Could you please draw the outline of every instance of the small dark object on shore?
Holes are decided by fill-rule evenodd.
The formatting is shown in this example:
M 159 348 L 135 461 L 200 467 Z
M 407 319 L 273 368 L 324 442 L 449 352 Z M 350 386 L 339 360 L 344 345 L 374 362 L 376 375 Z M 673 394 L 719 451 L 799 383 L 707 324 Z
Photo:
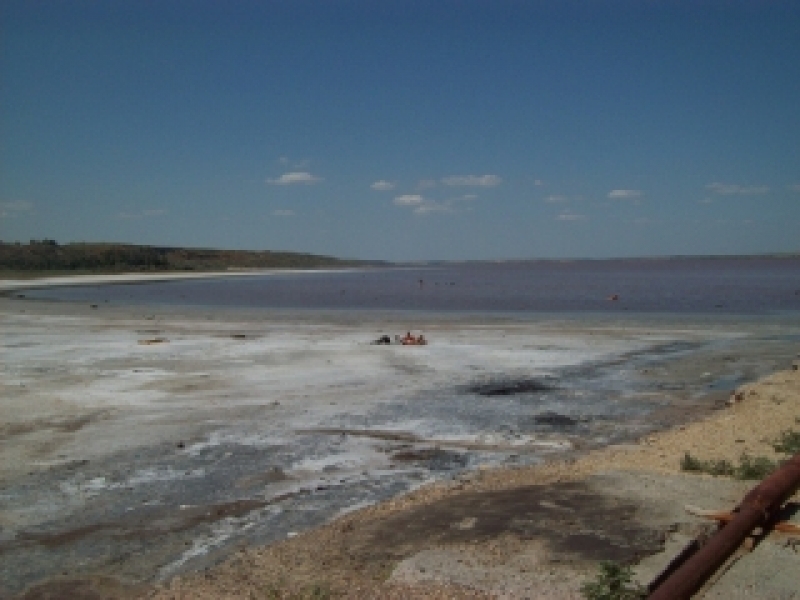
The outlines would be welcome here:
M 553 387 L 540 381 L 532 379 L 524 379 L 520 380 L 505 380 L 475 384 L 469 387 L 468 391 L 485 397 L 500 396 L 509 396 L 521 394 L 542 392 L 552 390 Z

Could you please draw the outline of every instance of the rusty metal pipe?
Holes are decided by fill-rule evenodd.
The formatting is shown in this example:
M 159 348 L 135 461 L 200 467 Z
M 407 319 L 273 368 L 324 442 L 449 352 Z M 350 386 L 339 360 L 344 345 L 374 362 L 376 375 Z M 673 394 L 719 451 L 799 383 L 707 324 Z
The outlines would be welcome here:
M 790 497 L 800 488 L 800 453 L 798 453 L 748 493 L 734 512 L 734 518 L 723 526 L 710 538 L 708 542 L 682 564 L 648 596 L 648 600 L 681 600 L 691 598 L 739 547 L 749 534 L 757 527 L 767 525 Z

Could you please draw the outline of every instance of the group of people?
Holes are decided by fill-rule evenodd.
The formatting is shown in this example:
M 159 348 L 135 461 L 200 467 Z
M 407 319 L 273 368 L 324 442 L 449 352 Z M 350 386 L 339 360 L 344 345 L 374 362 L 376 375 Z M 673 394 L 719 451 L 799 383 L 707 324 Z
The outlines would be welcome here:
M 395 343 L 403 345 L 426 345 L 427 341 L 424 336 L 421 334 L 417 336 L 412 335 L 409 330 L 404 336 L 395 335 Z M 391 338 L 387 335 L 383 335 L 372 343 L 374 344 L 381 345 L 387 345 L 392 343 Z

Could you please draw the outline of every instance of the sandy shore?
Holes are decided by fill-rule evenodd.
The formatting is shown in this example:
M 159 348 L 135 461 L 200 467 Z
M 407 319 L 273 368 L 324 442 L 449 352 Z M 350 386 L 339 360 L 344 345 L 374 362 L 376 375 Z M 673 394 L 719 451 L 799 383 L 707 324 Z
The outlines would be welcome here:
M 656 330 L 652 322 L 513 323 L 429 320 L 424 324 L 436 342 L 417 354 L 369 345 L 370 336 L 402 323 L 338 315 L 311 325 L 301 318 L 161 310 L 49 303 L 0 297 L 3 334 L 2 475 L 4 488 L 0 553 L 36 578 L 39 560 L 47 580 L 30 588 L 24 598 L 188 598 L 309 597 L 378 598 L 579 598 L 579 586 L 607 559 L 634 563 L 641 581 L 649 581 L 678 550 L 708 524 L 684 512 L 685 503 L 711 509 L 732 509 L 752 483 L 680 472 L 680 460 L 687 451 L 700 458 L 737 460 L 741 454 L 775 457 L 770 443 L 785 429 L 800 429 L 800 373 L 788 369 L 797 347 L 779 326 L 723 321 L 716 330 L 707 323 L 677 322 Z M 456 479 L 428 485 L 308 529 L 286 530 L 283 540 L 266 546 L 250 543 L 218 565 L 174 576 L 162 569 L 162 585 L 150 586 L 154 565 L 175 565 L 175 556 L 192 556 L 210 546 L 196 531 L 209 523 L 229 526 L 231 535 L 271 518 L 288 522 L 323 505 L 288 505 L 275 513 L 263 490 L 275 488 L 279 501 L 303 476 L 317 482 L 310 498 L 330 492 L 329 477 L 361 476 L 363 469 L 388 470 L 387 455 L 431 451 L 432 440 L 348 438 L 345 456 L 355 467 L 304 458 L 291 473 L 264 467 L 264 427 L 284 428 L 356 414 L 362 427 L 378 396 L 382 406 L 428 395 L 436 388 L 458 389 L 476 373 L 531 372 L 531 361 L 608 359 L 610 372 L 636 365 L 637 375 L 659 392 L 617 399 L 622 405 L 669 397 L 662 410 L 652 413 L 662 423 L 686 423 L 623 445 L 565 454 L 542 465 L 467 470 Z M 708 598 L 791 598 L 797 587 L 798 555 L 788 538 L 773 534 L 720 578 Z M 629 363 L 628 352 L 650 347 L 656 343 L 711 341 L 702 354 Z M 752 380 L 756 374 L 783 368 L 769 376 L 738 388 L 739 401 L 727 406 L 726 373 Z M 68 550 L 61 576 L 49 574 L 58 549 Z M 192 506 L 192 495 L 203 495 L 204 501 Z M 81 568 L 83 557 L 99 562 Z
M 718 413 L 682 427 L 648 436 L 637 444 L 596 450 L 574 461 L 554 462 L 531 468 L 479 472 L 456 484 L 432 486 L 340 519 L 320 529 L 265 549 L 246 549 L 222 566 L 194 576 L 178 578 L 142 596 L 148 598 L 249 598 L 274 590 L 300 594 L 316 588 L 330 591 L 332 597 L 365 598 L 580 598 L 579 585 L 593 573 L 598 560 L 609 558 L 640 559 L 636 571 L 642 582 L 653 576 L 706 522 L 683 511 L 685 503 L 711 509 L 730 509 L 754 483 L 680 472 L 679 464 L 686 451 L 697 457 L 737 461 L 742 453 L 779 459 L 771 444 L 786 429 L 800 430 L 800 370 L 784 370 L 736 390 L 740 400 Z M 800 592 L 800 556 L 790 536 L 774 533 L 737 561 L 706 594 L 706 598 L 796 598 Z M 551 534 L 520 535 L 514 519 L 544 519 L 556 524 L 559 508 L 569 515 L 562 525 L 584 535 L 590 526 L 595 531 L 571 547 Z M 605 545 L 597 541 L 614 534 L 625 533 L 630 539 Z M 501 506 L 519 511 L 499 519 L 492 509 Z M 601 523 L 600 518 L 624 515 L 621 521 Z M 636 537 L 651 539 L 637 545 Z M 492 523 L 482 528 L 482 518 Z M 664 552 L 651 552 L 660 545 Z
M 214 279 L 232 277 L 255 277 L 273 274 L 284 274 L 296 272 L 307 273 L 319 271 L 343 271 L 348 269 L 322 269 L 318 270 L 310 269 L 231 269 L 224 271 L 194 272 L 171 271 L 167 272 L 149 272 L 106 274 L 63 275 L 25 279 L 0 278 L 0 292 L 10 292 L 14 290 L 66 286 L 112 284 L 123 284 L 196 279 Z

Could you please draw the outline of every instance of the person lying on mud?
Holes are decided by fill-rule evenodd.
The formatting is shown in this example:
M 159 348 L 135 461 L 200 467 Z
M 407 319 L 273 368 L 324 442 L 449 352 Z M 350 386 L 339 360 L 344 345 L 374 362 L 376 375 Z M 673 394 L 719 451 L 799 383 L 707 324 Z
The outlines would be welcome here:
M 404 337 L 400 339 L 400 343 L 404 345 L 424 345 L 428 343 L 422 334 L 417 337 L 413 336 L 410 332 L 408 332 Z

